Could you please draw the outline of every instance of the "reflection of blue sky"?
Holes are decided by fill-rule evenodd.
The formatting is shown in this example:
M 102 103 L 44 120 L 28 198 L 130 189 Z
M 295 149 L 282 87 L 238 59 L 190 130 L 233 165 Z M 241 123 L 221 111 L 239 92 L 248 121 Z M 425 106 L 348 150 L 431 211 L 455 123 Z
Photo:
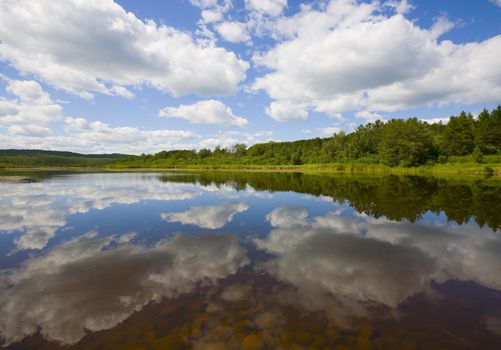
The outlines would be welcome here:
M 162 201 L 183 201 L 198 196 L 197 188 L 188 185 L 158 182 L 154 174 L 88 174 L 84 175 L 62 176 L 47 181 L 32 183 L 15 184 L 9 183 L 0 183 L 0 203 L 2 210 L 0 214 L 0 232 L 7 233 L 14 233 L 14 243 L 18 250 L 44 248 L 50 239 L 54 237 L 59 230 L 67 225 L 68 219 L 71 215 L 86 215 L 87 222 L 91 223 L 95 211 L 99 211 L 119 205 L 133 205 L 141 203 L 147 200 Z M 123 211 L 116 216 L 110 215 L 114 219 L 121 219 Z
M 154 241 L 183 228 L 179 223 L 167 223 L 160 218 L 160 214 L 164 212 L 186 210 L 195 205 L 213 205 L 236 198 L 247 199 L 270 199 L 274 195 L 265 191 L 256 191 L 250 187 L 240 192 L 228 185 L 219 186 L 211 185 L 203 187 L 195 185 L 169 182 L 159 182 L 156 174 L 86 174 L 80 175 L 60 176 L 46 181 L 25 184 L 0 183 L 0 204 L 2 209 L 0 216 L 0 249 L 4 254 L 13 250 L 18 254 L 24 250 L 44 248 L 50 240 L 54 244 L 93 229 L 116 234 L 130 231 L 147 232 L 146 241 Z M 242 227 L 240 222 L 236 226 L 228 225 L 229 229 Z M 5 261 L 1 261 L 3 266 L 10 265 Z

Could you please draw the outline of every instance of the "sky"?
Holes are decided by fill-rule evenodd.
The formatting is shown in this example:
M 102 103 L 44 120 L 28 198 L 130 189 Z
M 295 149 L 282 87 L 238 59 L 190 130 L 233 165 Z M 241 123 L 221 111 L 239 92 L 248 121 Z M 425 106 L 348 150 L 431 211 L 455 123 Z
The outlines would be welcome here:
M 380 119 L 417 117 L 430 122 L 444 121 L 464 110 L 476 114 L 484 108 L 492 109 L 501 103 L 501 0 L 382 0 L 378 1 L 336 0 L 171 0 L 167 1 L 115 0 L 0 0 L 0 148 L 63 150 L 85 153 L 154 153 L 163 150 L 229 147 L 237 143 L 253 144 L 258 142 L 285 141 L 328 136 L 340 131 L 349 132 L 361 124 Z

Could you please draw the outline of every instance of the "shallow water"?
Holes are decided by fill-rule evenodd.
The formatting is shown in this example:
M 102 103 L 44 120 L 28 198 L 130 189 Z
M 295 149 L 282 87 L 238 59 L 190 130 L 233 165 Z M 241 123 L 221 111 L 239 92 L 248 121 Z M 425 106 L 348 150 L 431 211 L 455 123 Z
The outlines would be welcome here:
M 89 349 L 501 349 L 501 180 L 459 177 L 444 178 L 380 175 L 309 175 L 289 173 L 214 173 L 192 174 L 104 173 L 45 175 L 26 182 L 0 182 L 0 336 L 5 347 L 16 349 L 82 348 Z

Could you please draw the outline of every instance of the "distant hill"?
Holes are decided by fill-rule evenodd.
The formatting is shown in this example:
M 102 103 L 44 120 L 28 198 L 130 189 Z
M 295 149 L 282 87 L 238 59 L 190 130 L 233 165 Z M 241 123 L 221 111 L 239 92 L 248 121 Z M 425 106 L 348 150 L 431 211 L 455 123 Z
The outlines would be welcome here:
M 114 154 L 83 154 L 65 151 L 33 150 L 28 150 L 9 149 L 5 150 L 0 150 L 0 166 L 6 167 L 13 166 L 17 167 L 22 166 L 30 167 L 35 166 L 89 166 L 112 162 L 114 161 L 127 159 L 129 155 L 113 153 Z

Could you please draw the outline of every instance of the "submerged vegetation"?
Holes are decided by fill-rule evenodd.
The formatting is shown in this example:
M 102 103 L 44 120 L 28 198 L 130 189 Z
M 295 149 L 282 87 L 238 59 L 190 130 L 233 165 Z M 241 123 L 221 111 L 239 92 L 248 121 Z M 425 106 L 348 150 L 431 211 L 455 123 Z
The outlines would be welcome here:
M 116 154 L 108 155 L 83 155 L 67 152 L 50 152 L 43 154 L 38 151 L 3 151 L 0 155 L 0 166 L 8 167 L 25 166 L 90 166 L 114 168 L 207 168 L 281 169 L 354 171 L 361 170 L 407 169 L 413 167 L 431 167 L 439 171 L 465 171 L 493 173 L 501 171 L 501 105 L 490 112 L 484 109 L 475 119 L 472 114 L 464 112 L 457 116 L 452 116 L 447 123 L 430 124 L 417 118 L 403 119 L 393 119 L 386 122 L 378 121 L 359 126 L 351 133 L 339 132 L 328 138 L 318 138 L 288 142 L 271 142 L 258 144 L 248 147 L 244 144 L 237 144 L 229 148 L 217 147 L 213 149 L 162 151 L 152 155 L 128 156 Z

